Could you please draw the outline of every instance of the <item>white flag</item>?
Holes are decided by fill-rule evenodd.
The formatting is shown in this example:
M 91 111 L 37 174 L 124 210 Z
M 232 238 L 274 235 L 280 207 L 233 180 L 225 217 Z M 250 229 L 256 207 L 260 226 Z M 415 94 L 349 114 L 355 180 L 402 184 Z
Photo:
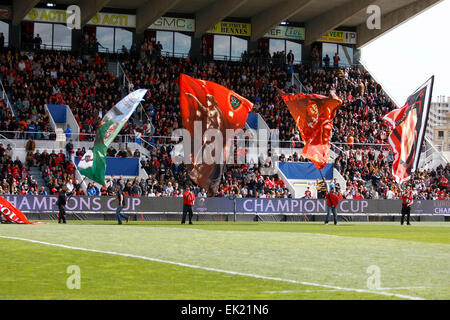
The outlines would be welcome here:
M 78 164 L 78 168 L 82 169 L 86 169 L 93 166 L 93 154 L 92 150 L 89 150 L 85 152 L 85 153 Z

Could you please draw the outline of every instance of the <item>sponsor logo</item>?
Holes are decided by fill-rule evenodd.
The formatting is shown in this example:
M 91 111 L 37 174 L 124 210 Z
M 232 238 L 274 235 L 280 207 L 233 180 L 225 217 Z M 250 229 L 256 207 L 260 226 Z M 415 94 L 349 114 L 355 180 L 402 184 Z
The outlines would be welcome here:
M 235 96 L 231 95 L 230 98 L 230 103 L 234 109 L 238 108 L 241 104 L 241 101 L 237 98 Z

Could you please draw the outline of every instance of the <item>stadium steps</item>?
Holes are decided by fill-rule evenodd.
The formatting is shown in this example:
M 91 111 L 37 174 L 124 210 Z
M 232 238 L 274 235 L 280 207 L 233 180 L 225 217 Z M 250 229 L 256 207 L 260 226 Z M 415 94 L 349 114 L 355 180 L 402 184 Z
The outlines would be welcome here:
M 46 186 L 45 182 L 42 176 L 42 174 L 38 167 L 30 166 L 28 172 L 32 175 L 34 180 L 36 180 L 37 183 L 40 189 L 41 186 Z
M 117 61 L 108 61 L 107 66 L 108 73 L 109 72 L 113 74 L 117 77 L 118 77 L 117 70 Z

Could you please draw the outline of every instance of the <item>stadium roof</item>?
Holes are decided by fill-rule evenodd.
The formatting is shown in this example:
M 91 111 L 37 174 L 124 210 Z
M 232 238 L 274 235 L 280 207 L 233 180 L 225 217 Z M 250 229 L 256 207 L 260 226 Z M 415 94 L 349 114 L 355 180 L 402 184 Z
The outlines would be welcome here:
M 351 28 L 357 32 L 357 47 L 361 47 L 386 32 L 442 0 L 49 0 L 40 4 L 38 0 L 13 0 L 13 23 L 18 24 L 33 7 L 51 2 L 57 5 L 70 5 L 75 4 L 81 7 L 81 21 L 83 26 L 100 11 L 106 9 L 126 9 L 134 11 L 136 15 L 136 32 L 141 33 L 159 18 L 170 13 L 182 14 L 188 17 L 195 17 L 195 37 L 200 36 L 220 21 L 233 18 L 251 23 L 252 29 L 252 41 L 262 37 L 268 30 L 286 20 L 293 24 L 298 24 L 306 28 L 305 43 L 310 44 L 331 30 L 344 27 Z M 371 13 L 366 12 L 369 5 L 378 5 L 381 10 L 381 28 L 370 30 L 365 24 Z

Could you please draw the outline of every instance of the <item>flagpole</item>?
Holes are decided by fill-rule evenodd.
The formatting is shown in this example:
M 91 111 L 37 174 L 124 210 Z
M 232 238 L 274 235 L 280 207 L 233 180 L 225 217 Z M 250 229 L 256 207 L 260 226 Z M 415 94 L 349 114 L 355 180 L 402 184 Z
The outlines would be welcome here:
M 321 170 L 318 169 L 319 172 L 321 176 L 323 182 L 324 178 L 322 174 Z M 326 187 L 328 193 L 328 186 L 326 183 Z
M 86 178 L 86 176 L 84 176 L 84 177 L 80 183 L 77 185 L 80 185 L 81 187 L 81 185 L 84 181 Z M 67 202 L 74 194 L 73 192 L 67 199 Z

